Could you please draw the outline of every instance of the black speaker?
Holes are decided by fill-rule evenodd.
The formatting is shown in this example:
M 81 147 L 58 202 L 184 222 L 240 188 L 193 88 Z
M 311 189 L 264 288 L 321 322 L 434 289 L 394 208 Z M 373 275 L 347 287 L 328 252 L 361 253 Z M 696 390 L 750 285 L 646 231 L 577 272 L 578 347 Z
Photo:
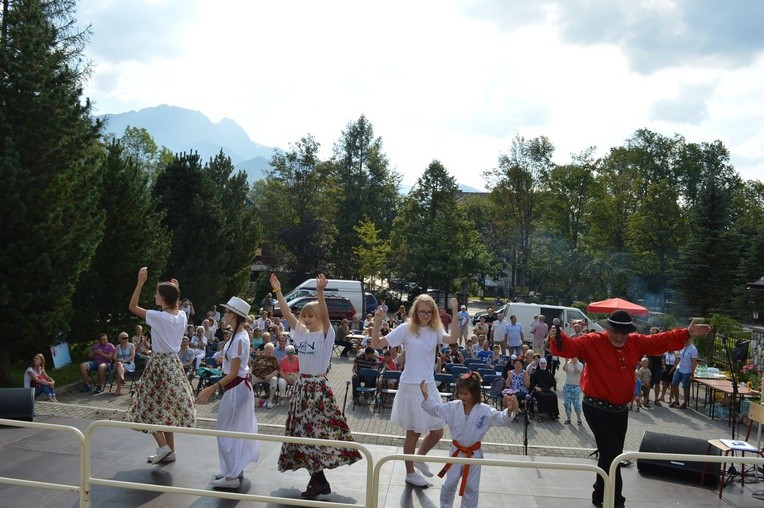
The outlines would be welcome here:
M 663 476 L 700 483 L 705 464 L 706 470 L 704 485 L 718 485 L 721 464 L 690 461 L 672 461 L 637 459 L 637 468 L 641 473 Z M 639 450 L 641 452 L 707 455 L 708 445 L 707 440 L 645 431 Z M 720 455 L 719 450 L 712 447 L 711 455 Z
M 0 388 L 0 418 L 24 421 L 33 421 L 34 416 L 35 388 Z

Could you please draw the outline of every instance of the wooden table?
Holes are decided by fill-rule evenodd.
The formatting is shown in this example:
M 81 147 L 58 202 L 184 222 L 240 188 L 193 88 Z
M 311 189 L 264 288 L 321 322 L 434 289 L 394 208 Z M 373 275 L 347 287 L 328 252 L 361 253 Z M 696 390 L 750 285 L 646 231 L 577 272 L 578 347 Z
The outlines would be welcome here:
M 706 387 L 706 396 L 710 398 L 711 405 L 710 416 L 714 420 L 715 398 L 716 391 L 729 395 L 733 394 L 732 381 L 721 379 L 695 379 L 695 382 Z M 733 403 L 742 403 L 743 398 L 757 396 L 761 393 L 756 390 L 750 389 L 742 383 L 738 385 L 737 394 L 739 401 L 733 401 Z M 730 412 L 729 424 L 732 424 Z M 697 397 L 696 399 L 696 410 L 697 408 Z

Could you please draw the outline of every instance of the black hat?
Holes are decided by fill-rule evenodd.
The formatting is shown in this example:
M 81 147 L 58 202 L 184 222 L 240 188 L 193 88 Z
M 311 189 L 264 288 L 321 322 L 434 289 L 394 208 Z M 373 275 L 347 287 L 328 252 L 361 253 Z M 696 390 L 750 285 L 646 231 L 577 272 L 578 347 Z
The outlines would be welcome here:
M 618 332 L 628 333 L 636 331 L 636 327 L 633 322 L 632 318 L 625 310 L 616 310 L 611 313 L 607 319 L 601 320 L 598 323 L 606 329 L 612 330 Z

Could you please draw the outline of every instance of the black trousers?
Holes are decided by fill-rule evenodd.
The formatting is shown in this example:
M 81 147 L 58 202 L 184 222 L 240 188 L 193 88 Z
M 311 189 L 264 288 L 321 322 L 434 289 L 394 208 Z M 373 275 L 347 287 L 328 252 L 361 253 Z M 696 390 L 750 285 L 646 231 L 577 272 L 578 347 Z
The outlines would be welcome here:
M 582 405 L 585 418 L 594 435 L 599 453 L 598 466 L 608 473 L 611 464 L 615 458 L 623 452 L 624 445 L 628 424 L 628 410 L 617 412 L 607 411 L 593 406 L 584 402 Z M 604 482 L 598 474 L 593 486 L 592 501 L 598 503 L 603 502 L 604 492 Z M 622 494 L 622 480 L 619 466 L 616 470 L 615 499 L 615 506 L 624 505 L 625 499 Z

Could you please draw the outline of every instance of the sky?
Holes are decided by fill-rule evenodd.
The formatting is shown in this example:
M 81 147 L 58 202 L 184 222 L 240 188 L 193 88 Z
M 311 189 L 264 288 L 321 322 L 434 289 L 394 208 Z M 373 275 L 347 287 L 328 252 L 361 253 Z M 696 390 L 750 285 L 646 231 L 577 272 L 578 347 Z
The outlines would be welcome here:
M 346 126 L 364 114 L 371 123 L 391 166 L 410 187 L 434 159 L 440 161 L 458 182 L 482 190 L 486 186 L 483 172 L 496 167 L 499 156 L 508 152 L 514 138 L 545 136 L 555 145 L 554 162 L 564 164 L 591 146 L 600 157 L 644 127 L 669 137 L 679 134 L 694 143 L 722 141 L 730 152 L 732 164 L 744 179 L 764 180 L 764 32 L 759 25 L 764 16 L 764 2 L 757 0 L 526 0 L 261 1 L 255 0 L 79 0 L 77 22 L 93 31 L 86 52 L 93 71 L 83 93 L 94 102 L 95 114 L 113 114 L 166 104 L 199 111 L 215 122 L 228 117 L 244 128 L 253 141 L 285 150 L 310 133 L 321 145 L 321 157 L 328 158 Z

